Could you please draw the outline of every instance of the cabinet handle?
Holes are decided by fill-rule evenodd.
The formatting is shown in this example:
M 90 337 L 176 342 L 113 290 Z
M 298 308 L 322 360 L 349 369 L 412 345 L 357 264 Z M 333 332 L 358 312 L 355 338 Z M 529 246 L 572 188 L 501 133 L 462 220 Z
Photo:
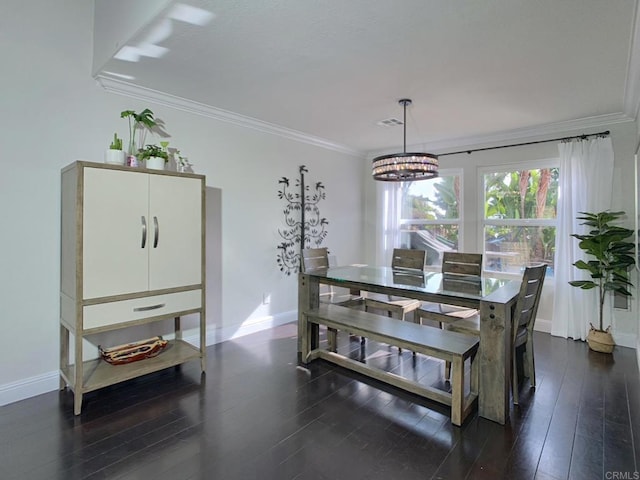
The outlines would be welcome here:
M 154 236 L 154 243 L 153 248 L 157 248 L 159 239 L 159 225 L 158 220 L 156 216 L 154 216 L 154 227 L 155 231 Z
M 148 311 L 162 308 L 166 306 L 165 302 L 160 304 L 152 305 L 151 306 L 137 307 L 134 308 L 133 311 L 136 312 Z
M 144 249 L 146 245 L 147 235 L 147 228 L 145 215 L 141 217 L 142 227 L 142 233 L 141 248 Z

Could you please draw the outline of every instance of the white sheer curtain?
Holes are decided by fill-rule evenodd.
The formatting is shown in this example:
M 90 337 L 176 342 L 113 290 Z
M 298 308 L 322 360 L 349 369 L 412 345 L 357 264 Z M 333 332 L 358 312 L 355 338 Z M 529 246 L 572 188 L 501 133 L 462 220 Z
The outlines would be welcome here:
M 559 192 L 558 202 L 555 263 L 555 287 L 553 317 L 551 333 L 556 336 L 585 340 L 591 323 L 598 325 L 598 303 L 596 290 L 583 290 L 569 285 L 569 281 L 591 277 L 573 266 L 574 262 L 585 257 L 572 233 L 586 233 L 587 229 L 576 218 L 580 212 L 599 212 L 611 208 L 614 156 L 611 137 L 559 143 L 560 165 Z
M 398 211 L 399 213 L 401 198 L 401 190 L 399 182 L 377 182 L 377 211 L 382 212 L 381 221 L 377 221 L 377 226 L 376 265 L 390 265 L 393 248 L 399 246 L 400 237 L 399 218 Z

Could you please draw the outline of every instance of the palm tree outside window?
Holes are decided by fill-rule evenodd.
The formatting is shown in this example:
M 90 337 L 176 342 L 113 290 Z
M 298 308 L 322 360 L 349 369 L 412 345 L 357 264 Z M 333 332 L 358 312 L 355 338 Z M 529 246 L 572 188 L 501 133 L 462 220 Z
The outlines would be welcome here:
M 514 167 L 502 166 L 499 170 L 483 169 L 481 173 L 484 197 L 483 233 L 485 270 L 509 274 L 520 274 L 527 265 L 543 263 L 549 266 L 548 275 L 552 275 L 555 249 L 559 170 L 557 166 L 550 164 L 536 168 L 530 165 Z

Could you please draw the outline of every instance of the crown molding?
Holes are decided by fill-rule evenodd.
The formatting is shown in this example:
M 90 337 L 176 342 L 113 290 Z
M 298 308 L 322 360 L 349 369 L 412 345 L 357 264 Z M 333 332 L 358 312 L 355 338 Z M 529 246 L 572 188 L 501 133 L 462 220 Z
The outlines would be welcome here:
M 553 135 L 563 135 L 568 132 L 607 127 L 615 124 L 633 122 L 633 118 L 624 113 L 609 114 L 584 118 L 569 121 L 559 122 L 524 128 L 509 130 L 485 135 L 451 138 L 407 146 L 407 149 L 425 150 L 436 153 L 443 154 L 448 150 L 485 145 L 503 144 L 509 142 L 517 142 L 542 139 L 546 136 Z M 391 153 L 390 149 L 384 151 L 368 152 L 367 158 L 372 158 L 376 156 Z
M 198 115 L 315 146 L 360 158 L 372 158 L 379 155 L 392 153 L 395 149 L 365 152 L 356 150 L 344 145 L 338 144 L 322 138 L 211 106 L 120 80 L 99 75 L 94 78 L 100 86 L 109 92 L 154 103 L 178 110 Z M 539 139 L 545 136 L 562 134 L 572 131 L 606 127 L 615 124 L 635 121 L 635 115 L 630 115 L 625 107 L 625 112 L 583 118 L 579 119 L 505 131 L 484 135 L 450 138 L 406 146 L 412 149 L 421 149 L 444 154 L 448 150 L 481 145 L 506 143 Z M 628 94 L 638 97 L 628 102 L 640 101 L 640 88 L 635 88 L 633 93 Z M 629 69 L 638 74 L 635 82 L 640 82 L 640 68 Z M 636 66 L 640 67 L 640 57 L 638 60 Z M 636 113 L 639 106 L 634 104 Z
M 160 105 L 232 124 L 315 146 L 360 158 L 365 158 L 365 152 L 355 150 L 347 146 L 335 143 L 328 140 L 274 124 L 221 109 L 173 95 L 100 75 L 93 77 L 103 89 L 109 92 L 154 103 Z

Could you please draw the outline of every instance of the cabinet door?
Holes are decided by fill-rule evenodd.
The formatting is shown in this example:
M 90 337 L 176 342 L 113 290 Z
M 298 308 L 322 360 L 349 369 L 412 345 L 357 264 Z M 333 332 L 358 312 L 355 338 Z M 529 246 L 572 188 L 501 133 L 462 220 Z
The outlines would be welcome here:
M 82 230 L 83 234 L 83 296 L 86 299 L 148 290 L 148 245 L 150 232 L 148 218 L 148 175 L 141 173 L 93 168 L 84 168 L 84 176 Z M 147 232 L 146 245 L 143 247 L 145 221 Z
M 150 222 L 149 267 L 149 286 L 151 290 L 199 284 L 202 282 L 202 244 L 203 240 L 202 221 L 202 182 L 198 179 L 176 176 L 150 175 L 150 209 L 149 218 Z

